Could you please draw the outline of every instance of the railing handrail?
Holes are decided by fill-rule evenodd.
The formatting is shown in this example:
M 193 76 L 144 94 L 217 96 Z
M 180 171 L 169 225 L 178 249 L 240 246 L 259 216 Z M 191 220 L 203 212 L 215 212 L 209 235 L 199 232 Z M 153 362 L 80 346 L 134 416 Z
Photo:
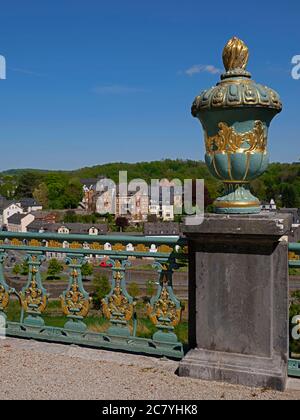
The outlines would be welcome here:
M 157 236 L 141 235 L 137 236 L 123 235 L 97 235 L 75 234 L 49 233 L 45 232 L 41 233 L 33 232 L 19 233 L 21 232 L 0 231 L 0 240 L 9 239 L 25 239 L 54 240 L 70 242 L 71 241 L 89 242 L 110 243 L 128 243 L 137 244 L 141 243 L 148 244 L 154 244 L 183 245 L 186 241 L 181 236 Z
M 6 321 L 6 332 L 8 336 L 21 337 L 64 343 L 84 345 L 178 358 L 183 357 L 183 347 L 176 334 L 175 328 L 181 321 L 183 307 L 174 293 L 172 280 L 173 272 L 181 267 L 185 258 L 186 249 L 181 246 L 186 243 L 178 236 L 82 235 L 51 233 L 26 233 L 1 231 L 0 236 L 0 314 Z M 107 265 L 110 269 L 110 290 L 105 292 L 105 297 L 100 297 L 94 293 L 100 307 L 95 309 L 98 315 L 106 318 L 108 326 L 104 332 L 92 331 L 88 329 L 87 317 L 93 300 L 83 283 L 83 270 L 87 256 L 108 257 Z M 63 327 L 51 325 L 42 315 L 46 311 L 50 294 L 43 283 L 45 279 L 42 275 L 43 265 L 46 261 L 53 258 L 53 253 L 62 260 L 64 270 L 68 266 L 68 282 L 65 289 L 60 296 L 61 312 L 66 322 Z M 130 257 L 150 259 L 157 278 L 154 294 L 149 292 L 149 301 L 140 300 L 144 308 L 139 312 L 136 305 L 136 300 L 127 289 L 127 269 L 131 264 Z M 8 281 L 10 272 L 5 271 L 5 261 L 9 255 L 8 250 L 23 251 L 25 254 L 21 261 L 28 263 L 25 284 L 19 291 Z M 138 319 L 146 316 L 154 326 L 155 331 L 152 337 L 137 336 Z M 21 308 L 19 322 L 9 320 L 6 313 L 11 296 Z M 109 243 L 109 247 L 104 246 Z
M 289 243 L 288 246 L 289 251 L 296 252 L 300 252 L 300 243 Z

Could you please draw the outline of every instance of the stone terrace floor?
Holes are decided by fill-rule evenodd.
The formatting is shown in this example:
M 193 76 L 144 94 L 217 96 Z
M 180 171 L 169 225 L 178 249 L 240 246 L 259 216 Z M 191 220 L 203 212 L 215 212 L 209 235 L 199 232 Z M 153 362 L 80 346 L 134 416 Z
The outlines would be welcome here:
M 275 392 L 268 390 L 254 389 L 221 383 L 202 381 L 186 378 L 180 378 L 175 374 L 178 363 L 170 360 L 141 356 L 55 344 L 15 339 L 0 340 L 0 400 L 7 399 L 94 399 L 103 400 L 119 399 L 126 400 L 141 399 L 150 400 L 169 399 L 173 400 L 214 399 L 300 399 L 300 380 L 289 379 L 289 390 L 284 393 Z

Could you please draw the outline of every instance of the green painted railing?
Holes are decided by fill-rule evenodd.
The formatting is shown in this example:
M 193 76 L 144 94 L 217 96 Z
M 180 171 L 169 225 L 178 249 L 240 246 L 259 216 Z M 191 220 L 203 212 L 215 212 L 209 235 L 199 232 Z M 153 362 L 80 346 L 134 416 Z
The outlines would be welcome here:
M 290 269 L 295 268 L 300 268 L 300 243 L 289 243 L 288 250 L 289 248 L 289 267 Z M 290 376 L 293 376 L 300 377 L 300 359 L 296 358 L 295 354 L 292 353 L 294 352 L 290 349 L 290 355 L 288 372 Z M 293 326 L 294 327 L 296 326 L 291 323 L 291 322 L 294 315 L 294 313 L 292 317 L 290 314 L 290 320 L 289 318 L 290 326 L 290 347 L 293 339 L 291 334 Z M 300 341 L 299 343 L 299 354 L 300 352 Z M 291 302 L 291 305 L 293 305 L 293 302 Z M 296 315 L 300 315 L 300 313 Z M 300 327 L 299 325 L 299 329 L 300 331 Z M 298 357 L 298 352 L 297 355 Z
M 0 313 L 6 324 L 6 335 L 11 336 L 82 345 L 179 358 L 183 356 L 183 346 L 176 334 L 176 328 L 181 321 L 182 309 L 181 303 L 174 294 L 172 280 L 174 270 L 179 269 L 186 258 L 185 241 L 178 237 L 159 237 L 111 235 L 72 235 L 41 233 L 26 233 L 0 232 Z M 134 299 L 128 292 L 126 281 L 127 270 L 133 258 L 145 259 L 148 265 L 150 260 L 157 273 L 157 288 L 155 296 L 150 299 L 143 309 L 156 331 L 151 338 L 138 337 L 139 319 L 136 308 L 143 303 Z M 104 332 L 91 331 L 87 325 L 86 320 L 92 304 L 92 299 L 84 287 L 82 276 L 82 268 L 89 258 L 100 259 L 104 257 L 111 271 L 110 291 L 101 301 L 100 308 L 94 316 L 101 321 L 105 317 L 110 323 Z M 54 256 L 61 258 L 68 268 L 68 285 L 60 297 L 60 314 L 66 318 L 62 327 L 48 325 L 47 307 L 51 298 L 42 279 L 41 270 L 45 260 Z M 17 254 L 21 253 L 28 268 L 27 278 L 19 291 L 12 287 L 4 266 L 8 255 L 12 251 Z M 18 321 L 9 319 L 10 303 L 19 305 L 20 316 Z
M 183 357 L 183 346 L 176 334 L 176 327 L 181 323 L 182 305 L 173 292 L 173 273 L 187 261 L 187 252 L 186 241 L 181 237 L 108 235 L 71 235 L 65 234 L 0 232 L 0 314 L 6 321 L 6 335 L 14 337 L 30 338 L 47 341 L 82 345 L 94 347 L 179 358 Z M 104 257 L 111 271 L 110 290 L 101 301 L 100 307 L 97 311 L 93 310 L 93 317 L 103 323 L 104 318 L 109 322 L 105 331 L 96 332 L 89 329 L 86 321 L 92 306 L 92 299 L 84 287 L 82 276 L 82 266 L 92 258 L 99 262 Z M 47 316 L 47 308 L 51 300 L 41 275 L 42 267 L 46 260 L 58 256 L 68 268 L 68 283 L 60 298 L 60 306 L 57 310 L 65 320 L 60 327 L 51 325 L 51 317 Z M 143 259 L 157 271 L 156 295 L 145 303 L 129 295 L 126 279 L 129 268 L 133 259 Z M 12 251 L 26 261 L 29 272 L 19 291 L 12 287 L 5 265 L 8 256 Z M 137 307 L 141 307 L 155 331 L 151 338 L 139 337 L 139 319 Z M 300 268 L 300 243 L 289 243 L 289 268 Z M 300 377 L 300 360 L 290 351 L 289 368 L 289 375 Z M 9 319 L 10 304 L 19 306 L 20 315 L 18 321 Z

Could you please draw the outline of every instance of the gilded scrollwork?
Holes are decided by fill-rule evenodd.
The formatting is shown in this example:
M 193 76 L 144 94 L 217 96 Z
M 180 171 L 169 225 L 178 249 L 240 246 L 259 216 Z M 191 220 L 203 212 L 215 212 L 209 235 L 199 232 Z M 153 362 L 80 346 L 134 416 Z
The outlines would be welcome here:
M 139 244 L 135 246 L 135 251 L 138 252 L 145 252 L 143 253 L 149 252 L 149 247 L 147 247 L 143 244 Z
M 239 133 L 232 127 L 230 127 L 224 122 L 219 123 L 219 133 L 215 136 L 206 136 L 205 140 L 206 150 L 207 154 L 224 153 L 266 153 L 267 149 L 267 136 L 264 124 L 260 121 L 255 121 L 253 130 L 245 133 Z
M 9 303 L 10 297 L 10 293 L 14 291 L 14 289 L 10 289 L 5 280 L 3 266 L 5 259 L 7 255 L 5 252 L 1 252 L 0 255 L 0 311 L 4 311 L 7 307 Z
M 147 310 L 147 314 L 152 322 L 156 325 L 159 324 L 166 325 L 170 325 L 174 327 L 178 325 L 181 319 L 181 307 L 178 308 L 175 302 L 170 298 L 170 294 L 167 287 L 164 286 L 161 291 L 159 299 L 152 305 L 148 303 Z
M 51 248 L 62 248 L 63 246 L 63 244 L 59 242 L 54 240 L 50 240 L 48 243 L 48 247 Z
M 29 312 L 27 311 L 38 313 L 43 313 L 46 308 L 47 304 L 47 296 L 44 291 L 39 285 L 36 277 L 38 272 L 38 270 L 34 265 L 31 269 L 31 278 L 29 283 L 27 287 L 20 292 L 20 298 L 22 306 L 25 312 Z
M 22 243 L 22 241 L 18 240 L 20 239 L 14 238 L 11 240 L 11 245 L 16 246 L 20 246 L 24 245 Z
M 179 324 L 181 320 L 182 308 L 180 302 L 174 294 L 172 284 L 173 268 L 178 266 L 174 261 L 173 262 L 161 263 L 154 263 L 154 267 L 158 268 L 159 275 L 160 277 L 158 291 L 156 296 L 152 298 L 150 302 L 147 306 L 147 314 L 152 323 L 156 325 L 160 329 L 172 329 Z
M 41 242 L 35 239 L 33 239 L 29 241 L 29 246 L 36 247 L 40 247 L 42 245 Z
M 121 322 L 121 324 L 123 320 L 128 321 L 133 317 L 134 311 L 134 303 L 132 298 L 128 294 L 125 285 L 124 281 L 125 271 L 125 266 L 129 264 L 126 260 L 122 265 L 119 261 L 115 261 L 113 267 L 112 290 L 110 294 L 106 298 L 102 300 L 102 310 L 105 317 L 110 320 L 114 320 L 116 323 Z
M 117 252 L 124 251 L 126 250 L 126 246 L 124 246 L 124 245 L 120 243 L 117 243 L 112 246 L 112 250 L 117 251 Z
M 78 249 L 82 248 L 82 244 L 78 242 L 72 242 L 70 245 L 70 249 Z
M 71 317 L 78 317 L 82 318 L 86 317 L 89 311 L 92 299 L 90 298 L 88 293 L 83 288 L 81 272 L 81 268 L 84 263 L 84 257 L 71 257 L 66 258 L 68 264 L 70 265 L 70 275 L 68 289 L 60 296 L 61 304 L 64 315 Z
M 9 293 L 7 289 L 1 284 L 0 285 L 0 311 L 2 311 L 6 309 L 9 303 Z
M 158 247 L 158 252 L 161 253 L 172 253 L 174 251 L 173 248 L 167 245 L 162 245 Z
M 279 96 L 276 91 L 263 85 L 257 83 L 251 80 L 251 75 L 246 69 L 249 56 L 248 48 L 242 40 L 234 37 L 226 45 L 223 52 L 223 61 L 226 73 L 221 75 L 221 81 L 214 87 L 202 92 L 196 97 L 192 106 L 192 116 L 197 117 L 202 110 L 226 108 L 241 108 L 254 106 L 264 108 L 271 108 L 280 112 L 282 108 L 282 104 Z
M 86 317 L 89 311 L 90 307 L 91 299 L 89 298 L 85 298 L 84 294 L 80 291 L 79 286 L 76 280 L 77 276 L 76 269 L 73 272 L 74 281 L 70 290 L 66 292 L 65 296 L 61 296 L 61 302 L 63 313 L 67 316 L 74 315 L 82 317 Z
M 103 250 L 104 248 L 104 246 L 103 245 L 98 243 L 99 242 L 93 242 L 92 244 L 91 242 L 90 248 L 94 250 Z

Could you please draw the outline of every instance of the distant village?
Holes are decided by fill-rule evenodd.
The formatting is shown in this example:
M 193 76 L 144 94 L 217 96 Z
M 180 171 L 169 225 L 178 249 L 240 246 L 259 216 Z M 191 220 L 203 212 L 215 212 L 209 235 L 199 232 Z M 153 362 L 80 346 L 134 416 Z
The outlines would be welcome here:
M 97 189 L 97 185 L 102 178 L 94 179 L 82 179 L 83 198 L 76 209 L 71 211 L 78 215 L 85 215 L 100 214 L 99 203 L 99 197 L 102 203 L 101 214 L 112 214 L 114 221 L 120 218 L 128 220 L 128 226 L 143 226 L 143 233 L 150 233 L 154 223 L 161 230 L 152 233 L 178 234 L 179 230 L 178 222 L 174 224 L 176 208 L 181 208 L 183 200 L 182 193 L 176 193 L 176 186 L 166 180 L 160 183 L 158 196 L 155 200 L 151 199 L 150 192 L 138 190 L 132 193 L 124 194 L 118 184 L 115 189 L 109 191 L 104 189 L 100 193 Z M 66 234 L 86 234 L 93 235 L 106 234 L 109 228 L 107 223 L 76 223 L 64 222 L 64 217 L 69 210 L 44 210 L 42 205 L 34 198 L 26 197 L 16 200 L 10 200 L 0 196 L 0 223 L 2 230 L 13 232 L 37 232 L 41 233 L 46 232 Z M 160 222 L 169 222 L 164 224 L 164 229 L 162 233 Z
M 101 213 L 103 217 L 102 223 L 84 223 L 64 221 L 69 210 L 44 210 L 42 205 L 34 198 L 26 197 L 16 200 L 9 200 L 4 197 L 0 196 L 0 221 L 1 229 L 6 231 L 23 233 L 30 232 L 43 233 L 43 232 L 67 234 L 103 235 L 110 231 L 109 225 L 106 221 L 105 214 L 111 214 L 114 221 L 125 219 L 132 232 L 137 226 L 141 228 L 135 232 L 151 235 L 178 235 L 180 231 L 179 224 L 181 218 L 177 216 L 177 209 L 182 207 L 184 199 L 183 194 L 172 182 L 165 180 L 160 183 L 158 196 L 154 200 L 148 189 L 138 190 L 125 194 L 118 184 L 112 189 L 99 188 L 104 177 L 89 179 L 81 179 L 83 198 L 76 209 L 71 211 L 76 215 L 84 216 Z M 281 209 L 281 211 L 291 213 L 293 217 L 293 225 L 296 229 L 300 224 L 299 208 L 292 209 Z M 276 201 L 272 200 L 268 203 L 262 203 L 262 212 L 272 212 L 277 211 Z M 98 207 L 101 201 L 101 209 Z

